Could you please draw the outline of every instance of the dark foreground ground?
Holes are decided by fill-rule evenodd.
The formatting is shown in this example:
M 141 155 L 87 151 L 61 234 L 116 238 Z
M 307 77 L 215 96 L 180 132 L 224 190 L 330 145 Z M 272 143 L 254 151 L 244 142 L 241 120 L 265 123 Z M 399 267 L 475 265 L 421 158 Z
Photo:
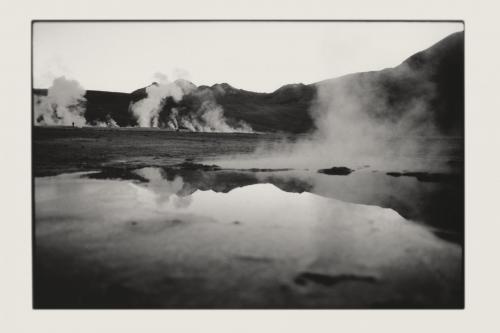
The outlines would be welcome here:
M 452 173 L 442 174 L 396 170 L 389 172 L 366 169 L 330 168 L 320 170 L 256 169 L 250 164 L 245 169 L 226 169 L 201 163 L 223 156 L 252 152 L 258 146 L 267 146 L 282 139 L 276 135 L 196 133 L 182 133 L 157 130 L 35 127 L 33 134 L 33 174 L 37 181 L 35 188 L 35 209 L 34 306 L 40 308 L 179 308 L 390 307 L 461 307 L 463 303 L 461 252 L 463 244 L 463 150 L 455 149 L 452 160 L 457 166 Z M 288 231 L 286 218 L 273 218 L 271 229 L 246 229 L 246 219 L 258 221 L 251 213 L 244 213 L 245 205 L 240 208 L 242 218 L 206 229 L 206 223 L 183 224 L 191 218 L 175 215 L 162 222 L 148 213 L 162 209 L 171 200 L 207 200 L 199 197 L 213 192 L 209 200 L 215 207 L 202 214 L 215 214 L 218 203 L 223 211 L 232 211 L 227 202 L 251 201 L 255 190 L 262 191 L 258 198 L 269 196 L 270 200 L 259 210 L 269 210 L 269 217 L 284 211 L 270 203 L 276 197 L 283 195 L 285 207 L 306 205 L 303 209 L 322 207 L 320 215 L 309 213 L 319 218 L 331 207 L 338 207 L 329 216 L 336 216 L 342 211 L 362 211 L 359 225 L 377 223 L 368 216 L 375 214 L 384 223 L 368 228 L 362 241 L 357 233 L 347 232 L 342 221 L 333 229 L 309 228 L 306 233 L 317 239 L 314 248 L 302 237 L 304 230 Z M 423 231 L 394 231 L 390 214 L 378 208 L 392 208 L 403 218 L 415 222 L 445 241 L 434 240 Z M 66 180 L 50 177 L 81 170 L 94 172 Z M 367 260 L 372 252 L 386 258 L 372 270 L 366 268 L 382 259 Z M 189 242 L 201 235 L 201 239 L 194 248 L 181 241 L 185 239 Z M 140 202 L 126 194 L 137 190 L 141 193 Z M 358 204 L 374 206 L 375 211 L 367 213 Z M 271 184 L 278 189 L 251 187 L 258 184 Z M 304 192 L 314 196 L 309 199 L 294 196 Z M 406 246 L 393 239 L 409 237 Z M 142 209 L 145 213 L 135 218 L 129 216 Z M 226 212 L 211 218 L 224 221 Z M 327 255 L 348 250 L 349 255 Z M 274 248 L 280 237 L 285 244 Z M 224 246 L 228 239 L 233 239 L 235 244 Z M 174 213 L 170 210 L 159 215 L 164 217 Z M 116 213 L 115 219 L 102 212 Z M 255 246 L 265 252 L 253 253 Z M 202 269 L 202 278 L 193 268 Z M 126 184 L 137 184 L 133 191 Z M 100 227 L 93 222 L 107 221 Z M 178 244 L 170 249 L 163 244 Z M 232 299 L 227 289 L 238 296 Z M 335 201 L 325 204 L 321 198 Z M 167 274 L 160 267 L 174 271 Z M 352 244 L 343 244 L 352 237 Z M 250 249 L 242 251 L 248 242 Z
M 232 134 L 176 132 L 154 129 L 122 128 L 112 129 L 104 128 L 35 127 L 33 134 L 33 171 L 35 177 L 54 175 L 70 172 L 93 170 L 108 166 L 125 168 L 153 166 L 162 166 L 180 163 L 188 159 L 200 160 L 217 156 L 252 152 L 258 143 L 266 144 L 280 140 L 281 136 L 270 134 L 248 134 L 236 133 Z

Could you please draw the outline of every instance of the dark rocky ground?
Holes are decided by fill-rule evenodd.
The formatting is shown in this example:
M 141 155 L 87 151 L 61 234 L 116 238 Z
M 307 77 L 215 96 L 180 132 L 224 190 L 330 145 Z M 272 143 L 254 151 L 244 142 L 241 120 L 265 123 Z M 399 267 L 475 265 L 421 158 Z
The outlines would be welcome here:
M 160 129 L 122 128 L 111 129 L 107 128 L 36 127 L 35 127 L 33 133 L 33 176 L 46 176 L 69 172 L 95 170 L 105 166 L 128 167 L 166 166 L 193 160 L 199 160 L 216 156 L 252 152 L 258 144 L 266 145 L 280 140 L 281 136 L 270 134 L 250 134 L 234 133 L 221 135 L 217 133 L 204 133 L 174 132 Z

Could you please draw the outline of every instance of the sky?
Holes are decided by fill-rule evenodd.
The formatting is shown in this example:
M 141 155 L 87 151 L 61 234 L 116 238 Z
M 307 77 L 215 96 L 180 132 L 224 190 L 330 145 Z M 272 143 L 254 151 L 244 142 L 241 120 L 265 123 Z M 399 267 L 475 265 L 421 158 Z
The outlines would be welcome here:
M 342 22 L 51 22 L 37 22 L 33 28 L 33 75 L 35 88 L 48 88 L 56 77 L 62 76 L 77 80 L 86 90 L 99 90 L 129 92 L 150 84 L 160 72 L 171 80 L 181 78 L 189 80 L 198 85 L 209 85 L 226 82 L 237 88 L 260 92 L 272 92 L 284 84 L 301 83 L 307 84 L 355 72 L 377 70 L 396 66 L 413 54 L 427 48 L 452 33 L 463 30 L 462 23 Z

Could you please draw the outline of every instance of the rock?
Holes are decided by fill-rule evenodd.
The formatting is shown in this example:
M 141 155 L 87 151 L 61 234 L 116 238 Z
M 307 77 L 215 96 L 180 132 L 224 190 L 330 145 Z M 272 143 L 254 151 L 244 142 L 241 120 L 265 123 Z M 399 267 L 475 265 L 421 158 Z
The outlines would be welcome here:
M 326 286 L 332 286 L 341 282 L 352 281 L 373 283 L 378 282 L 376 278 L 372 276 L 349 274 L 330 275 L 317 273 L 307 272 L 303 272 L 297 276 L 294 280 L 295 283 L 299 285 L 305 285 L 309 281 Z
M 329 175 L 348 175 L 354 171 L 355 170 L 350 169 L 346 167 L 333 167 L 329 169 L 321 169 L 317 171 L 320 173 L 321 173 Z
M 190 162 L 187 161 L 182 163 L 175 165 L 175 167 L 180 169 L 187 170 L 193 170 L 212 171 L 216 171 L 221 169 L 219 166 L 215 165 L 208 165 Z
M 393 177 L 402 177 L 400 176 L 415 177 L 418 181 L 425 182 L 452 182 L 456 181 L 460 179 L 460 175 L 458 174 L 433 173 L 426 172 L 387 172 L 386 174 Z

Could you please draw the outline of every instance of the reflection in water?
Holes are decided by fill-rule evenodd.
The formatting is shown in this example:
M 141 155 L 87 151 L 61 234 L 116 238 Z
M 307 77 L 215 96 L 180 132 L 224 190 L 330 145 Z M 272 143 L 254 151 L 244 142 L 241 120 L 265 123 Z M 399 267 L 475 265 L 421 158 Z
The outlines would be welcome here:
M 204 173 L 191 172 L 191 176 L 173 174 L 164 169 L 148 168 L 133 172 L 145 181 L 88 179 L 75 174 L 35 179 L 36 229 L 35 300 L 38 306 L 109 307 L 272 307 L 421 306 L 461 306 L 461 248 L 436 237 L 424 227 L 407 220 L 391 209 L 345 202 L 303 191 L 287 192 L 276 186 L 283 180 L 272 174 L 235 175 L 228 172 L 228 182 L 212 181 L 223 186 L 223 191 L 196 188 L 210 187 L 211 177 L 223 177 L 224 172 Z M 241 180 L 249 181 L 252 176 L 258 180 L 246 186 L 231 186 Z M 266 177 L 275 177 L 275 182 L 265 182 Z
M 184 183 L 181 177 L 177 176 L 171 181 L 166 178 L 166 174 L 164 170 L 157 168 L 145 168 L 135 171 L 139 175 L 148 180 L 147 187 L 151 193 L 154 198 L 149 198 L 152 196 L 147 194 L 149 193 L 139 192 L 147 196 L 142 200 L 147 203 L 148 201 L 153 199 L 156 204 L 163 204 L 168 202 L 170 197 L 173 194 L 179 193 L 183 188 Z M 180 200 L 176 195 L 176 202 Z M 180 206 L 186 205 L 181 203 Z M 175 204 L 176 206 L 179 204 Z
M 437 181 L 429 182 L 420 180 L 416 177 L 395 177 L 365 167 L 346 176 L 333 176 L 321 174 L 315 171 L 301 170 L 290 170 L 258 172 L 246 170 L 225 169 L 214 171 L 166 167 L 167 168 L 147 168 L 136 170 L 119 169 L 107 168 L 98 173 L 88 175 L 88 177 L 100 179 L 124 179 L 137 180 L 144 184 L 161 184 L 166 181 L 175 181 L 180 188 L 175 188 L 175 193 L 185 196 L 191 194 L 197 190 L 209 190 L 226 193 L 238 187 L 255 184 L 270 183 L 285 191 L 298 193 L 309 192 L 332 198 L 354 203 L 373 205 L 396 210 L 399 214 L 406 218 L 432 227 L 434 232 L 442 238 L 462 244 L 463 238 L 463 209 L 456 209 L 463 206 L 464 189 L 462 176 L 445 177 L 443 182 Z M 179 177 L 182 181 L 182 187 L 179 181 Z

